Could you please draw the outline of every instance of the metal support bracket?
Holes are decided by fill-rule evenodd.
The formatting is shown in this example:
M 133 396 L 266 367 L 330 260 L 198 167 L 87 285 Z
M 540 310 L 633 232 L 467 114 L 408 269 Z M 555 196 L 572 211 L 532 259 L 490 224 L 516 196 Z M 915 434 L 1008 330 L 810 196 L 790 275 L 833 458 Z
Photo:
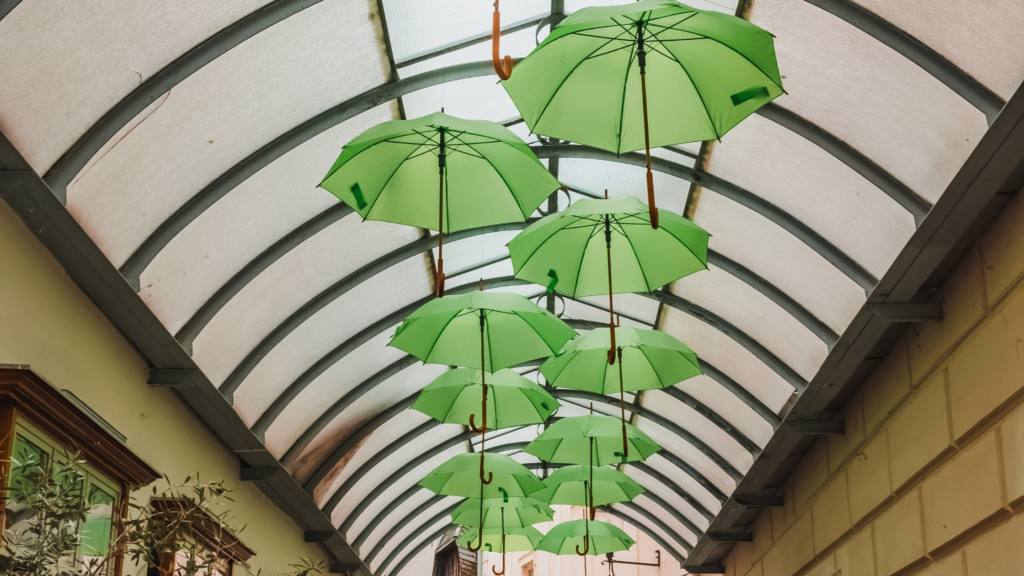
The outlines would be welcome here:
M 784 424 L 797 434 L 810 435 L 841 435 L 845 433 L 845 421 L 790 421 Z
M 733 498 L 737 504 L 747 507 L 783 507 L 783 497 L 778 495 L 770 495 L 766 496 L 758 495 L 734 495 Z
M 885 303 L 883 304 L 865 304 L 865 308 L 882 320 L 893 323 L 936 322 L 942 321 L 944 316 L 941 304 L 886 303 Z
M 283 468 L 271 467 L 254 467 L 250 468 L 241 468 L 240 473 L 241 480 L 246 481 L 264 481 L 270 479 L 283 470 Z
M 618 560 L 614 559 L 613 552 L 605 553 L 606 560 L 602 561 L 600 565 L 610 565 L 619 564 L 639 566 L 661 567 L 661 550 L 659 549 L 655 550 L 656 562 L 654 563 L 646 563 L 626 561 Z
M 336 535 L 338 532 L 318 531 L 308 531 L 304 533 L 304 542 L 319 543 L 327 542 L 331 537 Z
M 749 532 L 707 532 L 706 535 L 711 541 L 721 543 L 752 542 L 753 540 L 753 534 Z
M 720 564 L 702 564 L 700 565 L 683 565 L 683 569 L 692 574 L 725 574 L 725 567 Z

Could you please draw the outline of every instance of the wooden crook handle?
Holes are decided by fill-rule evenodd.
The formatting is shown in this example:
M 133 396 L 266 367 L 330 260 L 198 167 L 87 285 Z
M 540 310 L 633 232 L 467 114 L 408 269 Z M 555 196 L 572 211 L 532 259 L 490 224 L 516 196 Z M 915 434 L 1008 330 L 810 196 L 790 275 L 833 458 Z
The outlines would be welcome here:
M 495 0 L 494 5 L 495 9 L 492 22 L 492 64 L 495 71 L 501 80 L 509 80 L 513 65 L 512 59 L 508 56 L 500 57 L 500 41 L 501 29 L 500 22 L 499 1 Z

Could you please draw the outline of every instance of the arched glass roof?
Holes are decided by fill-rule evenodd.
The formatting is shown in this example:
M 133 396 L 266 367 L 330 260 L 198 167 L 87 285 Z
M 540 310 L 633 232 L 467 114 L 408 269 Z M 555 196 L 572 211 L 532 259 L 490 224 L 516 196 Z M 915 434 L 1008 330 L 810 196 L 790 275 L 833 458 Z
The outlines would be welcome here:
M 456 498 L 435 496 L 415 484 L 425 473 L 452 455 L 477 449 L 478 439 L 458 426 L 438 424 L 409 408 L 418 390 L 441 372 L 385 345 L 395 325 L 432 295 L 435 243 L 424 230 L 361 220 L 328 193 L 315 187 L 346 141 L 377 122 L 437 112 L 501 122 L 525 139 L 570 192 L 559 194 L 557 209 L 584 196 L 643 196 L 643 158 L 532 137 L 494 75 L 488 60 L 492 5 L 482 0 L 228 0 L 209 2 L 9 0 L 0 5 L 0 129 L 127 282 L 179 348 L 192 356 L 206 403 L 223 404 L 224 427 L 215 427 L 254 470 L 250 478 L 273 483 L 284 507 L 313 532 L 330 520 L 358 560 L 377 573 L 393 574 L 445 527 Z M 773 33 L 788 92 L 717 142 L 655 150 L 659 207 L 685 215 L 712 233 L 710 268 L 650 294 L 616 296 L 625 324 L 666 330 L 698 352 L 706 374 L 669 389 L 627 396 L 632 421 L 666 448 L 660 455 L 624 469 L 650 490 L 645 496 L 609 511 L 651 535 L 681 562 L 693 549 L 886 272 L 1024 77 L 1024 59 L 1014 43 L 1024 15 L 1014 2 L 980 3 L 861 0 L 690 0 L 696 7 L 744 16 Z M 539 298 L 544 288 L 514 280 L 504 244 L 524 226 L 512 224 L 452 234 L 446 251 L 450 293 L 485 287 Z M 504 3 L 502 52 L 523 58 L 555 15 L 623 0 L 525 0 Z M 555 303 L 581 333 L 607 319 L 603 298 Z M 533 466 L 538 462 L 520 450 L 538 431 L 530 427 L 496 432 L 486 445 Z M 618 414 L 617 399 L 559 390 L 563 416 L 594 410 Z

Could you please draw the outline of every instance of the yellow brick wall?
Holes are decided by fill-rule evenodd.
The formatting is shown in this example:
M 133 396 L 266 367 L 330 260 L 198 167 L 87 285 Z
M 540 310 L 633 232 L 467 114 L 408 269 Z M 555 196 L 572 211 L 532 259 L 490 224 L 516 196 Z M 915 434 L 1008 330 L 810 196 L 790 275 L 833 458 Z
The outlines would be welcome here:
M 1024 576 L 1024 204 L 1024 195 L 1017 196 L 955 269 L 935 298 L 944 304 L 945 321 L 912 326 L 846 406 L 846 435 L 818 439 L 783 486 L 784 507 L 764 510 L 755 522 L 753 542 L 737 544 L 725 562 L 728 576 L 888 576 L 896 574 L 931 576 Z

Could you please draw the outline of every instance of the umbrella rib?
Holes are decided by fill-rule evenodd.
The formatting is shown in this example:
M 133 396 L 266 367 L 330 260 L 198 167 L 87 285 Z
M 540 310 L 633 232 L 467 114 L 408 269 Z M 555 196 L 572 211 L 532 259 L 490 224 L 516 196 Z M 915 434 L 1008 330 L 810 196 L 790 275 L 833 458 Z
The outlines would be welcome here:
M 689 80 L 694 91 L 700 99 L 706 115 L 714 130 L 716 135 L 719 135 L 718 128 L 714 123 L 714 120 L 708 108 L 703 95 L 696 84 L 689 72 L 679 59 L 669 51 L 672 58 L 680 67 Z
M 470 145 L 466 145 L 475 152 L 480 155 L 479 157 L 485 161 L 498 175 L 502 179 L 503 183 L 515 202 L 524 219 L 524 220 L 529 218 L 529 214 L 526 213 L 521 205 L 503 173 L 499 169 L 493 162 L 481 152 L 477 150 Z
M 380 191 L 370 204 L 366 212 L 366 217 L 362 217 L 364 222 L 370 215 L 376 203 L 383 194 L 387 186 L 404 164 L 409 158 L 419 148 L 414 148 L 406 158 L 396 166 L 395 170 L 391 173 L 380 190 Z
M 542 122 L 543 117 L 550 105 L 566 82 L 587 59 L 591 55 L 603 48 L 612 41 L 609 41 L 594 49 L 588 56 L 576 63 L 559 84 L 557 88 L 553 91 L 544 108 L 538 116 L 534 126 L 538 126 Z
M 650 293 L 654 290 L 651 287 L 645 271 L 640 259 L 630 239 L 620 228 L 619 232 L 628 245 L 636 260 L 645 285 Z M 616 219 L 616 224 L 618 224 L 618 220 Z
M 545 244 L 554 237 L 557 232 L 564 229 L 575 222 L 567 222 L 567 223 L 554 232 L 553 232 L 540 243 L 538 245 L 523 261 L 523 265 L 519 268 L 522 269 Z M 559 216 L 558 218 L 565 217 L 564 213 Z
M 625 68 L 620 101 L 620 107 L 617 136 L 616 151 L 621 153 L 622 136 L 625 113 L 625 107 L 626 93 L 628 85 L 629 74 L 637 54 L 634 50 L 637 43 L 633 42 L 630 47 L 630 57 Z
M 716 43 L 735 53 L 748 62 L 766 77 L 781 90 L 784 90 L 781 84 L 777 83 L 768 72 L 765 71 L 744 54 L 740 52 L 731 46 L 715 38 L 694 32 L 694 33 L 702 38 Z M 673 58 L 678 63 L 686 70 L 677 58 Z M 689 77 L 689 73 L 687 70 L 687 74 Z
M 438 332 L 438 337 L 434 341 L 427 353 L 424 356 L 423 363 L 426 364 L 427 363 L 426 358 L 429 358 L 438 341 L 439 341 L 441 336 L 451 323 L 456 318 L 460 316 L 459 311 L 455 314 L 451 316 L 445 324 L 443 328 Z

